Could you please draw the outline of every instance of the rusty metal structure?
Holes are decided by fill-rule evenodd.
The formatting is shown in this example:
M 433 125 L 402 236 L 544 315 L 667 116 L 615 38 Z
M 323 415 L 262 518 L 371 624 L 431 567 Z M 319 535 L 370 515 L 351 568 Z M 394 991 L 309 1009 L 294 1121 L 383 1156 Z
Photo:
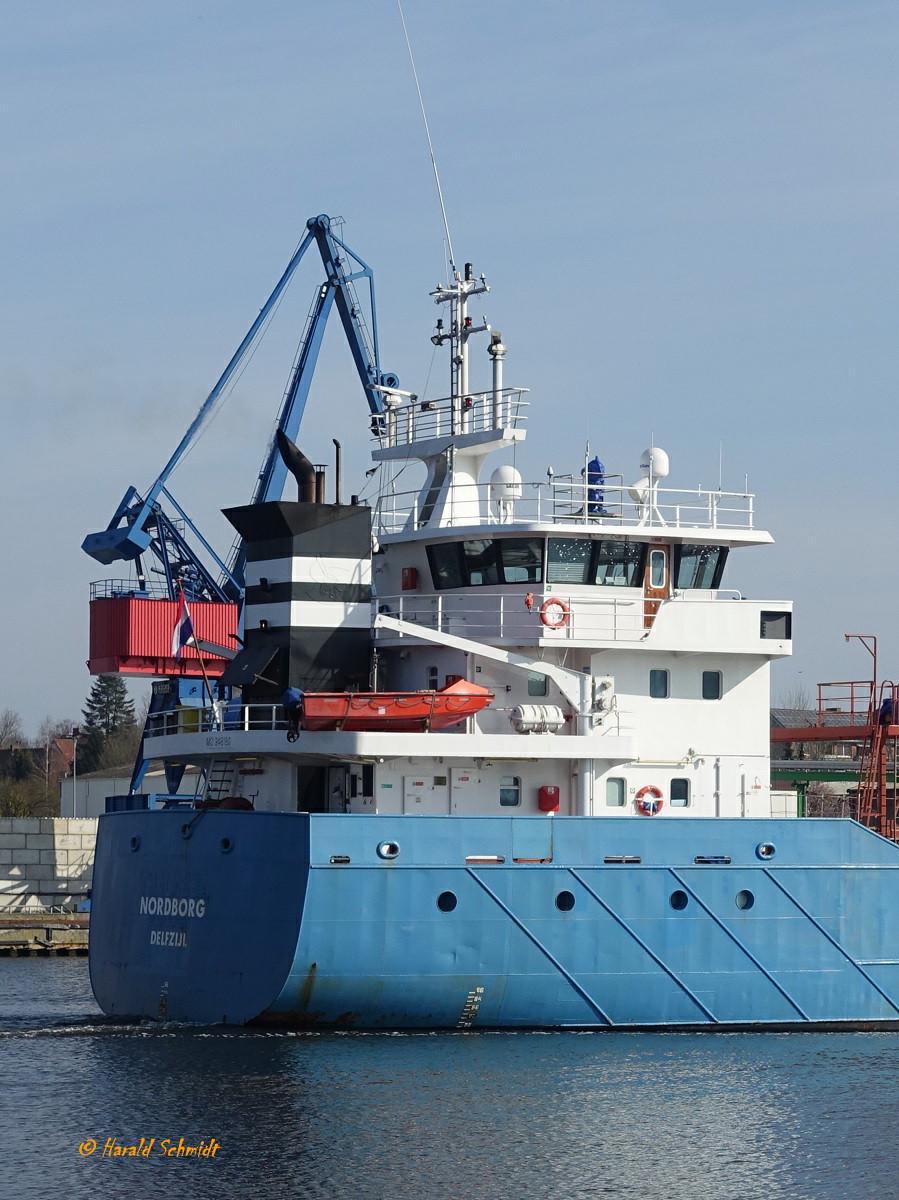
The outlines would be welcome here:
M 818 683 L 816 721 L 811 725 L 771 729 L 771 741 L 782 744 L 812 742 L 844 743 L 859 763 L 858 783 L 852 814 L 864 826 L 890 840 L 899 842 L 899 822 L 897 818 L 897 789 L 895 781 L 899 757 L 899 685 L 889 680 L 877 680 L 876 638 L 871 635 L 845 635 L 860 638 L 873 657 L 874 676 L 871 680 Z

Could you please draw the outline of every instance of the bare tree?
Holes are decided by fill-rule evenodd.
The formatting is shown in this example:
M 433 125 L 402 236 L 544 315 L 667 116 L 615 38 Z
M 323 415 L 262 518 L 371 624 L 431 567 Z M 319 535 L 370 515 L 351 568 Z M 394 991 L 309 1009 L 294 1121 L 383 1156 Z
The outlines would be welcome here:
M 827 782 L 815 781 L 810 784 L 806 792 L 806 815 L 811 816 L 834 817 L 845 817 L 851 815 L 851 803 L 849 797 L 839 792 Z
M 14 710 L 8 708 L 0 711 L 0 748 L 4 749 L 24 744 L 25 740 L 24 726 L 20 714 Z

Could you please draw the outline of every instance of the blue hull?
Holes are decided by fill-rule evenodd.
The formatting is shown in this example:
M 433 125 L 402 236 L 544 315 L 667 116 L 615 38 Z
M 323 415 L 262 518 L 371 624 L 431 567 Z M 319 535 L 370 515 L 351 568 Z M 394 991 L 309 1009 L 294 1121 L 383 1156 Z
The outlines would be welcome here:
M 100 819 L 93 888 L 90 965 L 93 991 L 103 1011 L 115 1016 L 235 1025 L 255 1021 L 362 1028 L 572 1027 L 614 1029 L 850 1026 L 899 1027 L 899 848 L 849 820 L 810 820 L 357 816 L 175 810 L 110 814 Z M 395 859 L 378 855 L 385 841 L 400 847 Z

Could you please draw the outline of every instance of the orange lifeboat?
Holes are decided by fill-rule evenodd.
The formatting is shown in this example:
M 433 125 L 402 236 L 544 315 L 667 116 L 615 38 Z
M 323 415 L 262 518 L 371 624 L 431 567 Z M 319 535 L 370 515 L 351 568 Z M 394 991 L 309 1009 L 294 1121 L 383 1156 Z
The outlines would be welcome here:
M 303 692 L 301 727 L 308 731 L 347 730 L 352 731 L 406 732 L 439 731 L 458 724 L 488 706 L 495 697 L 488 689 L 464 680 L 459 680 L 440 691 L 409 692 L 343 693 Z

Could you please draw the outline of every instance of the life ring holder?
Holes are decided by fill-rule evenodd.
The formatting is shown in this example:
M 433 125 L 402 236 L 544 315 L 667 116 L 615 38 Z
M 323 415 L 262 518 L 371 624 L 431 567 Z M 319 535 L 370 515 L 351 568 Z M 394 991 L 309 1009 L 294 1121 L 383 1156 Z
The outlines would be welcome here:
M 541 622 L 550 629 L 558 629 L 567 626 L 570 620 L 570 608 L 563 600 L 554 596 L 546 598 L 539 611 Z M 551 614 L 555 612 L 559 614 L 554 620 Z
M 646 785 L 637 792 L 635 797 L 638 811 L 641 815 L 652 816 L 657 815 L 661 810 L 664 804 L 663 795 L 660 789 L 654 785 Z

